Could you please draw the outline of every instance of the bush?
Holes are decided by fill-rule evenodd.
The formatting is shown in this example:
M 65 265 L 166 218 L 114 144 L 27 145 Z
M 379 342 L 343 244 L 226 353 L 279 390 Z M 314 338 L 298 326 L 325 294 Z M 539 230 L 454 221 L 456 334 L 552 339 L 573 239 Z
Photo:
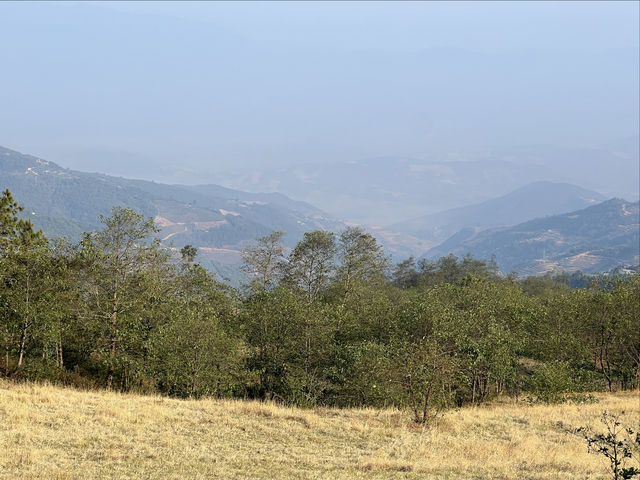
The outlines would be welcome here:
M 584 437 L 588 444 L 588 448 L 590 452 L 599 453 L 606 457 L 609 462 L 613 480 L 627 480 L 640 475 L 640 432 L 636 432 L 629 428 L 624 428 L 619 420 L 618 416 L 605 411 L 602 415 L 601 422 L 606 426 L 606 432 L 602 433 L 595 433 L 589 428 L 579 428 L 576 432 Z M 627 466 L 628 460 L 635 460 L 636 466 Z
M 567 401 L 569 393 L 575 391 L 577 387 L 575 380 L 575 372 L 570 367 L 567 362 L 555 361 L 540 364 L 536 366 L 531 376 L 528 380 L 528 389 L 533 395 L 529 400 L 533 402 L 552 403 L 562 403 Z

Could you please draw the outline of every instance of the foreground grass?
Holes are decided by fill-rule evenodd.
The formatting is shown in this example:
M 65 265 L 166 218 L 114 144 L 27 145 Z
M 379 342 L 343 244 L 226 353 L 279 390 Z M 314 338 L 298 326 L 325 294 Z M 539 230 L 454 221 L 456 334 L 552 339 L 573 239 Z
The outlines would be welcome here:
M 589 425 L 601 430 L 599 419 L 603 410 L 619 413 L 624 410 L 625 423 L 636 426 L 640 417 L 640 401 L 637 393 L 601 395 L 599 403 L 583 405 L 531 406 L 507 402 L 449 412 L 432 428 L 419 428 L 411 423 L 408 414 L 394 410 L 344 410 L 326 409 L 304 410 L 254 402 L 206 400 L 183 401 L 159 397 L 128 395 L 106 392 L 85 392 L 49 386 L 12 383 L 0 380 L 0 479 L 99 479 L 309 478 L 339 479 L 346 478 L 521 479 L 609 479 L 606 461 L 586 451 L 584 440 L 566 432 L 565 428 Z

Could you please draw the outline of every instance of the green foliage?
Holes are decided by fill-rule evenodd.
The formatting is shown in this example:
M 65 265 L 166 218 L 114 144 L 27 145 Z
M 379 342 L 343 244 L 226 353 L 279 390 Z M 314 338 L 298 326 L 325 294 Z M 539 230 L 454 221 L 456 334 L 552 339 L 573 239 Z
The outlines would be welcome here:
M 416 423 L 426 424 L 440 412 L 452 404 L 452 388 L 459 365 L 452 345 L 448 345 L 436 337 L 426 338 L 421 342 L 407 345 L 399 345 L 395 366 L 398 381 L 402 386 L 404 403 L 410 407 Z
M 574 373 L 567 362 L 559 361 L 553 361 L 540 364 L 535 367 L 533 374 L 529 379 L 529 384 L 527 390 L 531 392 L 534 396 L 534 400 L 546 403 L 561 403 L 565 402 L 569 394 L 579 388 L 574 378 Z
M 388 260 L 373 236 L 358 228 L 349 228 L 337 235 L 323 231 L 308 232 L 287 256 L 280 230 L 260 238 L 243 252 L 245 269 L 253 278 L 240 293 L 219 281 L 194 261 L 198 250 L 186 244 L 178 254 L 160 245 L 152 219 L 130 209 L 114 208 L 100 230 L 85 234 L 78 244 L 61 241 L 50 243 L 28 223 L 19 219 L 20 207 L 7 190 L 0 198 L 0 324 L 1 374 L 11 377 L 117 389 L 157 392 L 180 397 L 227 396 L 277 400 L 291 405 L 394 406 L 410 409 L 417 423 L 427 423 L 444 408 L 482 402 L 501 395 L 524 395 L 541 402 L 593 401 L 587 392 L 602 389 L 634 389 L 640 385 L 640 276 L 601 279 L 585 288 L 574 289 L 555 277 L 520 282 L 497 276 L 495 263 L 449 256 L 435 262 L 406 260 L 389 273 Z
M 402 404 L 401 389 L 395 381 L 396 375 L 392 352 L 388 346 L 374 342 L 366 341 L 358 344 L 334 345 L 333 356 L 330 368 L 327 372 L 333 387 L 327 396 L 334 404 L 346 407 L 366 405 L 377 407 L 383 407 Z
M 270 234 L 257 239 L 257 245 L 245 248 L 242 252 L 243 266 L 243 271 L 251 277 L 248 287 L 253 290 L 267 290 L 274 286 L 282 276 L 284 257 L 284 248 L 282 244 L 282 239 L 284 235 L 284 231 L 275 231 Z
M 85 236 L 78 252 L 78 260 L 81 265 L 82 280 L 85 285 L 81 315 L 86 319 L 83 323 L 85 334 L 93 340 L 92 358 L 104 371 L 106 387 L 111 388 L 117 379 L 121 388 L 142 383 L 142 375 L 146 353 L 145 344 L 157 318 L 154 310 L 162 305 L 166 286 L 165 278 L 170 276 L 171 267 L 166 263 L 167 255 L 151 237 L 156 231 L 153 221 L 129 209 L 114 208 L 110 217 L 101 217 L 105 229 Z
M 317 403 L 329 385 L 325 373 L 325 368 L 330 355 L 330 342 L 333 326 L 330 318 L 321 306 L 310 304 L 289 289 L 278 288 L 271 291 L 258 293 L 248 299 L 242 313 L 242 323 L 246 339 L 251 349 L 249 360 L 249 368 L 258 374 L 258 382 L 250 388 L 250 395 L 264 398 L 275 398 L 290 403 L 309 406 Z
M 197 248 L 191 245 L 186 245 L 182 247 L 180 251 L 182 259 L 187 262 L 192 262 L 194 261 L 196 256 L 197 256 Z
M 148 338 L 148 356 L 147 367 L 155 383 L 155 388 L 175 396 L 185 397 L 216 396 L 228 396 L 234 393 L 243 376 L 244 349 L 242 340 L 231 332 L 232 300 L 226 293 L 225 287 L 217 282 L 200 266 L 187 263 L 178 271 L 174 271 L 167 281 L 165 297 L 157 311 L 158 315 Z
M 336 246 L 334 233 L 317 230 L 303 234 L 304 238 L 299 242 L 289 256 L 285 268 L 284 283 L 289 286 L 302 291 L 309 302 L 313 302 L 317 297 L 327 286 L 335 271 L 335 262 Z

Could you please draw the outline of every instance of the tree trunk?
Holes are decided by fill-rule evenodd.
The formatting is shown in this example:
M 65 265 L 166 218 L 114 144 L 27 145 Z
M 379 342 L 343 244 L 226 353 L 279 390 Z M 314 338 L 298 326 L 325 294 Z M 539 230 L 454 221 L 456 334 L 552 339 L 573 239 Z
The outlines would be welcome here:
M 26 285 L 26 300 L 25 317 L 22 324 L 18 363 L 17 366 L 17 370 L 21 368 L 23 361 L 25 346 L 26 344 L 27 330 L 29 326 L 28 320 L 29 316 L 30 298 L 30 286 L 29 277 L 27 274 Z
M 20 342 L 19 350 L 19 354 L 17 366 L 17 370 L 20 369 L 23 363 L 24 353 L 26 343 L 26 339 L 28 324 L 24 321 L 22 326 Z
M 109 359 L 107 376 L 106 385 L 107 389 L 112 389 L 113 384 L 114 372 L 115 372 L 114 363 L 116 355 L 117 347 L 116 325 L 117 319 L 116 312 L 113 312 L 112 315 L 111 325 L 112 329 L 110 341 Z
M 421 423 L 426 425 L 428 418 L 428 413 L 430 401 L 431 392 L 432 388 L 432 384 L 430 383 L 426 393 L 422 415 L 422 419 Z
M 472 404 L 475 404 L 476 390 L 476 376 L 474 373 L 473 377 L 472 386 Z
M 63 349 L 62 342 L 63 341 L 59 340 L 58 345 L 58 359 L 59 357 L 58 365 L 61 369 L 62 368 L 64 367 L 63 354 Z

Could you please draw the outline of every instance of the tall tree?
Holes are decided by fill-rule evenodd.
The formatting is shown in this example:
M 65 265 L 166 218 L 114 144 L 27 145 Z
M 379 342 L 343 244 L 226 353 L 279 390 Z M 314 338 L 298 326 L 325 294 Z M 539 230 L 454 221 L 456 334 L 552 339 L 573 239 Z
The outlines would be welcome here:
M 337 270 L 337 279 L 341 288 L 344 302 L 352 293 L 356 284 L 368 283 L 375 287 L 380 287 L 383 282 L 388 262 L 381 247 L 373 236 L 369 234 L 359 227 L 349 227 L 340 234 L 338 244 L 338 257 L 340 264 Z
M 11 192 L 7 188 L 0 198 L 0 303 L 3 313 L 3 337 L 5 349 L 5 372 L 9 372 L 9 359 L 10 351 L 15 351 L 17 358 L 17 370 L 23 366 L 27 347 L 32 334 L 38 323 L 42 323 L 48 303 L 47 298 L 52 294 L 52 271 L 47 242 L 41 231 L 34 231 L 32 222 L 19 218 L 19 212 L 24 209 L 13 199 Z
M 284 258 L 284 248 L 282 244 L 282 239 L 285 233 L 282 231 L 275 231 L 268 235 L 257 239 L 257 245 L 248 247 L 242 250 L 243 271 L 250 276 L 249 289 L 263 291 L 271 288 L 276 285 L 280 278 L 282 270 Z
M 415 258 L 412 256 L 407 259 L 397 264 L 392 273 L 392 281 L 395 286 L 402 288 L 410 288 L 418 285 L 419 275 L 416 269 Z
M 168 275 L 168 254 L 160 248 L 158 240 L 151 237 L 157 230 L 152 220 L 127 208 L 115 207 L 109 217 L 99 217 L 105 226 L 103 230 L 86 235 L 82 242 L 80 257 L 84 265 L 85 317 L 88 321 L 89 330 L 95 338 L 95 353 L 102 361 L 106 369 L 106 386 L 112 389 L 116 373 L 120 377 L 120 388 L 127 388 L 132 371 L 136 370 L 136 363 L 144 354 L 144 343 L 148 335 L 153 316 L 154 304 L 163 302 L 163 278 Z
M 185 264 L 173 280 L 163 321 L 150 336 L 150 365 L 158 389 L 172 395 L 198 397 L 203 395 L 226 396 L 243 387 L 245 350 L 244 344 L 234 323 L 229 320 L 235 313 L 227 287 L 217 282 L 211 274 L 198 265 Z
M 320 292 L 326 288 L 335 270 L 335 262 L 336 246 L 335 235 L 331 232 L 317 230 L 303 234 L 304 238 L 299 242 L 289 256 L 286 268 L 286 283 L 303 291 L 309 303 L 314 302 Z

